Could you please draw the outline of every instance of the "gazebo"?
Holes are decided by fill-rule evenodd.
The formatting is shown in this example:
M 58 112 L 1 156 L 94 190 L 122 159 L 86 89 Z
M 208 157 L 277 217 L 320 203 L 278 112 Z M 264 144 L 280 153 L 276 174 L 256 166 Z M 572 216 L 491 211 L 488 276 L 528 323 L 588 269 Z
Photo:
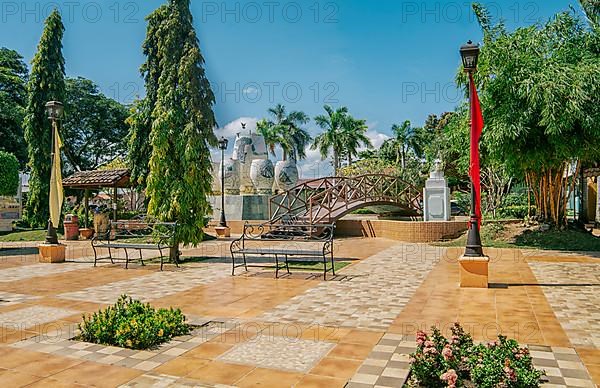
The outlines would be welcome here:
M 83 171 L 77 172 L 63 180 L 63 187 L 74 189 L 84 190 L 85 222 L 86 229 L 89 223 L 88 217 L 89 203 L 89 190 L 100 190 L 106 188 L 113 188 L 113 194 L 112 198 L 113 220 L 117 221 L 117 192 L 118 188 L 130 188 L 130 173 L 128 169 L 110 169 L 108 170 L 101 170 Z

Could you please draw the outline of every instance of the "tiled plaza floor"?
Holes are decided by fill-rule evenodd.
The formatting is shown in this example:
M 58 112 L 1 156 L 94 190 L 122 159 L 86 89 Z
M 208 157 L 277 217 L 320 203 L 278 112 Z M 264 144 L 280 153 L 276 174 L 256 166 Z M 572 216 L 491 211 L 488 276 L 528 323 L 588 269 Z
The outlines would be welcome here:
M 352 260 L 333 282 L 300 273 L 274 280 L 273 271 L 256 269 L 231 277 L 227 241 L 213 241 L 197 248 L 183 249 L 184 256 L 211 257 L 213 261 L 187 264 L 178 269 L 169 264 L 161 273 L 154 264 L 143 267 L 133 263 L 127 271 L 121 263 L 92 268 L 89 242 L 69 243 L 66 264 L 38 264 L 33 243 L 0 244 L 0 265 L 0 387 L 27 386 L 52 387 L 56 386 L 147 387 L 187 386 L 210 387 L 399 387 L 408 374 L 408 355 L 414 347 L 413 332 L 435 325 L 446 331 L 458 320 L 480 341 L 492 340 L 501 332 L 530 347 L 537 366 L 548 371 L 547 387 L 592 386 L 600 381 L 600 300 L 599 255 L 515 250 L 485 250 L 491 256 L 489 289 L 459 289 L 458 284 L 458 249 L 447 249 L 418 244 L 404 244 L 389 240 L 352 238 L 336 241 L 336 257 Z M 135 351 L 74 341 L 81 314 L 95 312 L 125 293 L 160 307 L 179 306 L 194 324 L 206 325 L 155 350 Z

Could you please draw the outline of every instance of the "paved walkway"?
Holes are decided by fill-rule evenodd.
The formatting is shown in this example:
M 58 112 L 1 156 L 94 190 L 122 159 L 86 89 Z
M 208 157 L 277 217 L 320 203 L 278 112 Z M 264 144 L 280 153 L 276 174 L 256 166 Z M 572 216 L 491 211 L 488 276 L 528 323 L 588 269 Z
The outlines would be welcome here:
M 398 387 L 409 372 L 408 355 L 414 348 L 413 332 L 435 325 L 446 331 L 457 319 L 480 341 L 492 340 L 500 332 L 530 346 L 536 365 L 548 371 L 549 386 L 593 386 L 600 381 L 600 297 L 599 258 L 595 255 L 531 251 L 489 249 L 492 288 L 481 290 L 459 289 L 457 258 L 462 250 L 438 248 L 419 244 L 405 244 L 383 239 L 342 239 L 336 247 L 336 257 L 354 261 L 332 280 L 322 281 L 319 277 L 297 272 L 286 278 L 274 279 L 272 271 L 255 270 L 232 277 L 226 258 L 228 242 L 214 241 L 194 249 L 183 249 L 186 256 L 213 257 L 212 261 L 188 264 L 178 270 L 169 265 L 163 273 L 155 265 L 123 267 L 119 264 L 91 267 L 89 243 L 69 243 L 68 256 L 78 262 L 39 265 L 30 242 L 0 245 L 0 262 L 0 386 L 103 386 L 302 387 Z M 152 351 L 135 351 L 72 341 L 82 314 L 92 312 L 111 303 L 124 292 L 160 307 L 178 306 L 200 329 Z

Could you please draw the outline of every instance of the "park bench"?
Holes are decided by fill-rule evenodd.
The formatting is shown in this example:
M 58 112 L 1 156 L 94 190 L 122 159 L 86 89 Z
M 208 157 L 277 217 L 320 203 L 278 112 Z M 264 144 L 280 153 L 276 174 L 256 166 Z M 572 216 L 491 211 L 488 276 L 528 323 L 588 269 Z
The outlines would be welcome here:
M 289 261 L 312 261 L 316 258 L 323 263 L 323 276 L 325 281 L 329 270 L 335 276 L 333 249 L 335 224 L 294 224 L 290 223 L 280 224 L 255 224 L 245 223 L 242 235 L 231 243 L 230 248 L 232 259 L 232 275 L 236 274 L 235 269 L 241 267 L 248 268 L 247 257 L 252 256 L 270 256 L 274 258 L 275 266 L 275 277 L 278 278 L 279 271 L 285 268 L 288 274 L 290 273 Z M 328 260 L 332 265 L 327 268 Z
M 144 220 L 131 220 L 127 221 L 114 221 L 110 222 L 109 227 L 105 233 L 97 233 L 91 241 L 91 243 L 94 253 L 94 268 L 99 260 L 110 260 L 113 265 L 115 260 L 124 260 L 120 258 L 113 257 L 113 250 L 123 249 L 125 253 L 125 268 L 128 268 L 128 264 L 131 259 L 128 250 L 137 250 L 139 253 L 139 261 L 144 265 L 142 250 L 152 250 L 159 251 L 160 255 L 160 268 L 162 272 L 164 260 L 163 250 L 170 250 L 173 246 L 175 239 L 176 223 L 158 222 L 148 222 Z M 98 251 L 101 247 L 108 250 L 108 256 L 99 258 Z M 175 257 L 175 263 L 178 268 L 178 259 Z

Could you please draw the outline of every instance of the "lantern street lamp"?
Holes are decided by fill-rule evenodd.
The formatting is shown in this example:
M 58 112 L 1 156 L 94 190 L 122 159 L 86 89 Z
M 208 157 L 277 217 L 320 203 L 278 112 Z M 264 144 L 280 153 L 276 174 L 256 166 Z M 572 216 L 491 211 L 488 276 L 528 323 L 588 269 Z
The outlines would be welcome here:
M 483 250 L 480 236 L 478 215 L 476 213 L 476 197 L 473 180 L 471 177 L 471 206 L 470 219 L 465 252 L 464 257 L 479 257 L 483 256 Z M 461 46 L 460 50 L 464 71 L 469 74 L 469 104 L 470 102 L 471 112 L 473 108 L 473 97 L 471 94 L 473 79 L 471 75 L 475 73 L 477 69 L 478 58 L 480 50 L 478 45 L 469 40 L 465 45 Z M 473 131 L 473 123 L 471 123 L 471 131 Z M 471 147 L 476 146 L 472 144 Z
M 58 101 L 48 101 L 45 105 L 47 115 L 52 124 L 51 147 L 51 171 L 53 171 L 55 167 L 54 165 L 55 157 L 55 149 L 54 145 L 55 141 L 55 134 L 57 131 L 58 122 L 62 117 L 64 109 L 63 104 Z M 47 233 L 45 237 L 46 244 L 58 244 L 58 238 L 55 227 L 53 224 L 51 218 L 48 221 Z
M 225 213 L 225 209 L 224 211 L 225 205 L 224 195 L 225 187 L 224 182 L 225 178 L 224 157 L 224 153 L 228 146 L 228 139 L 221 137 L 218 143 L 221 151 L 221 210 L 219 226 L 223 227 L 227 227 Z

